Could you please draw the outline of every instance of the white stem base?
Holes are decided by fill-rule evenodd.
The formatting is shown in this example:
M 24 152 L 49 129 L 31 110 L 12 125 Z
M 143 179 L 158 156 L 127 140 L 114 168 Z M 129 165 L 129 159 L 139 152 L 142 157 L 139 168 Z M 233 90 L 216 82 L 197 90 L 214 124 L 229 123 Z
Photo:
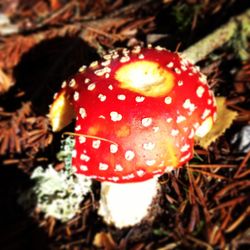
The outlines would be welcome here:
M 135 183 L 117 184 L 119 183 L 101 182 L 101 194 L 100 205 L 99 209 L 98 214 L 102 216 L 104 220 L 107 224 L 111 224 L 118 228 L 122 228 L 130 226 L 133 226 L 138 223 L 148 214 L 149 208 L 152 202 L 154 197 L 156 197 L 159 186 L 157 178 L 154 178 L 149 180 L 141 182 Z

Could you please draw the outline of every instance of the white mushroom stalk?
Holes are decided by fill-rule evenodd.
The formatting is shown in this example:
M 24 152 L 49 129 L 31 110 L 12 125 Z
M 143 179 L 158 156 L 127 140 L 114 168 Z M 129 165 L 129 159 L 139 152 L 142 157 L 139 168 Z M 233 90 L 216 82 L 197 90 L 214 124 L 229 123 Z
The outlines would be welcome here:
M 100 206 L 98 212 L 98 214 L 102 216 L 105 222 L 110 225 L 113 225 L 117 228 L 124 228 L 135 225 L 141 222 L 149 213 L 153 200 L 156 196 L 159 191 L 159 187 L 158 178 L 155 177 L 149 180 L 135 183 L 129 183 L 123 184 L 107 182 L 102 182 L 101 187 L 101 193 Z
M 215 120 L 216 108 L 213 93 L 209 89 L 205 76 L 194 65 L 177 53 L 173 53 L 161 47 L 151 48 L 144 48 L 136 47 L 131 50 L 126 49 L 115 50 L 104 56 L 100 61 L 92 63 L 89 67 L 84 67 L 69 81 L 63 83 L 62 88 L 51 107 L 50 116 L 53 129 L 57 130 L 69 122 L 72 107 L 76 116 L 75 137 L 75 148 L 72 154 L 72 165 L 78 173 L 100 181 L 102 186 L 99 214 L 103 217 L 106 223 L 114 225 L 119 228 L 135 225 L 145 218 L 150 210 L 150 206 L 159 189 L 156 177 L 183 165 L 193 157 L 194 136 L 204 136 L 211 128 Z

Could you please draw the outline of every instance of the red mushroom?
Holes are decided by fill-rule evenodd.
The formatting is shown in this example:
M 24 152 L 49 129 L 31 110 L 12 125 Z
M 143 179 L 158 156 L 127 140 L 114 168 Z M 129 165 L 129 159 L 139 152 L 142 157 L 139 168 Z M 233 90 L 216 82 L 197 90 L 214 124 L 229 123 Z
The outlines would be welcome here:
M 65 125 L 74 112 L 76 116 L 75 137 L 75 149 L 72 155 L 72 164 L 76 169 L 77 173 L 89 176 L 102 182 L 102 194 L 109 193 L 109 197 L 101 198 L 100 214 L 104 216 L 105 221 L 114 224 L 118 227 L 132 225 L 140 221 L 145 214 L 157 190 L 157 176 L 181 166 L 193 157 L 194 134 L 203 137 L 210 129 L 215 120 L 216 108 L 213 93 L 209 89 L 206 78 L 199 69 L 179 54 L 170 52 L 160 47 L 152 48 L 144 48 L 136 47 L 131 50 L 125 49 L 115 50 L 104 56 L 102 60 L 93 63 L 88 67 L 81 68 L 79 73 L 68 82 L 64 83 L 51 108 L 50 115 L 54 131 Z M 122 217 L 124 203 L 131 203 L 132 211 L 137 207 L 136 203 L 145 203 L 143 209 L 138 209 L 137 214 L 131 217 Z M 112 204 L 112 195 L 116 196 L 116 204 Z M 152 195 L 149 199 L 146 193 L 150 191 Z M 138 193 L 136 198 L 131 195 Z M 121 204 L 119 209 L 117 203 Z M 126 190 L 130 190 L 126 195 Z

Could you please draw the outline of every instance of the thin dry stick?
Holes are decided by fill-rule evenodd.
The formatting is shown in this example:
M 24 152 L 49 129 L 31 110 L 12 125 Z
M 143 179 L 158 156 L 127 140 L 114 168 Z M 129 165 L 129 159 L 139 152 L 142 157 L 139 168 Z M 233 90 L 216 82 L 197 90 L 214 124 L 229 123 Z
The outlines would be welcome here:
M 244 212 L 225 230 L 226 233 L 230 233 L 236 229 L 244 220 L 249 214 L 250 216 L 250 206 L 248 206 Z
M 250 8 L 243 13 L 242 14 L 235 17 L 233 17 L 224 25 L 219 28 L 209 35 L 188 48 L 184 51 L 183 52 L 184 55 L 195 63 L 196 63 L 204 59 L 208 55 L 216 49 L 222 46 L 230 40 L 238 32 L 244 32 L 244 36 L 249 36 L 250 34 Z

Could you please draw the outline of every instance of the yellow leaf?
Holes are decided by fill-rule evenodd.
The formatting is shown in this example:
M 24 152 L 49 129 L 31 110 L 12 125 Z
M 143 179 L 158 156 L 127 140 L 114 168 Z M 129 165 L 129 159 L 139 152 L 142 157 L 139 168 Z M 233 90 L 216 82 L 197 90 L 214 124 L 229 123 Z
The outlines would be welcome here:
M 236 117 L 237 117 L 238 113 L 227 108 L 226 103 L 226 98 L 224 97 L 216 97 L 217 111 L 217 118 L 215 123 L 212 128 L 207 135 L 201 138 L 197 137 L 195 137 L 195 143 L 206 149 L 207 147 L 225 132 L 225 130 L 229 128 Z
M 117 249 L 117 246 L 113 239 L 111 234 L 109 233 L 104 232 L 100 232 L 95 235 L 93 243 L 95 247 L 104 248 L 106 250 L 113 250 Z

